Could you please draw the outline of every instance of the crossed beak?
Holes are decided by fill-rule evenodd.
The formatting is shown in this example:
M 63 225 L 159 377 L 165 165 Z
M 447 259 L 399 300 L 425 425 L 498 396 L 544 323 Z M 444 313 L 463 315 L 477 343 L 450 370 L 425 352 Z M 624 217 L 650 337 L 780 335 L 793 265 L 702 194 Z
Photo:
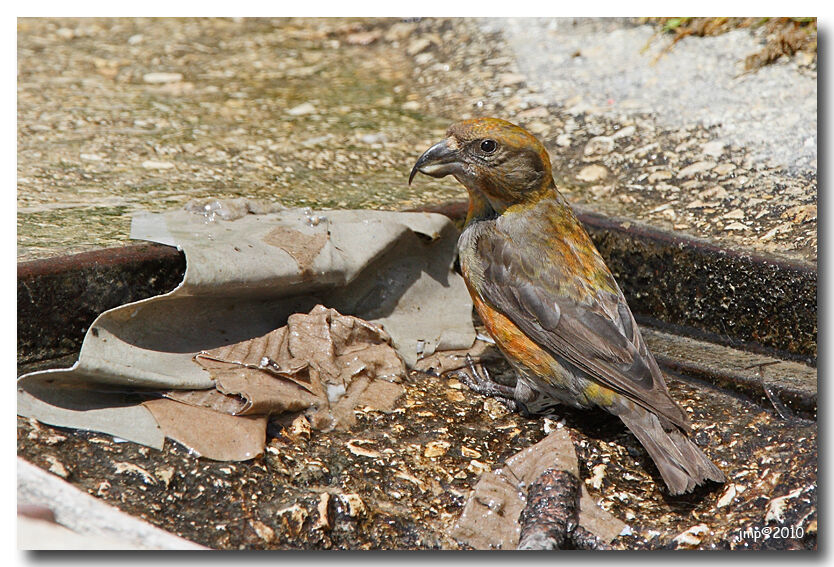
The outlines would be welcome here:
M 415 164 L 411 171 L 409 178 L 409 186 L 417 172 L 419 172 L 437 178 L 456 173 L 461 172 L 461 164 L 458 160 L 458 154 L 457 149 L 451 146 L 448 138 L 432 146 L 422 154 Z

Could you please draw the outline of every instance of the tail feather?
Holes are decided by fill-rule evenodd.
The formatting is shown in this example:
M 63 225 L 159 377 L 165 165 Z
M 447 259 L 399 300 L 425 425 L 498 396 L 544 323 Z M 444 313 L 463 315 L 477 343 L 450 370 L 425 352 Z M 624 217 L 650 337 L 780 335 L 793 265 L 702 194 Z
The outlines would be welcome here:
M 635 406 L 631 411 L 618 415 L 642 444 L 656 465 L 671 494 L 676 495 L 692 491 L 697 486 L 709 480 L 721 483 L 725 482 L 725 476 L 688 437 L 685 432 L 673 426 L 668 431 L 664 428 L 655 414 Z

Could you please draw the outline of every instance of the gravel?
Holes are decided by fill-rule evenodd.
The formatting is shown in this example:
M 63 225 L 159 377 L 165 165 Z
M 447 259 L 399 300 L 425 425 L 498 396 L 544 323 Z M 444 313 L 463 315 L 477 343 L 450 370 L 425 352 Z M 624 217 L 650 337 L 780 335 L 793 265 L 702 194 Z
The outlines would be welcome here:
M 754 73 L 744 73 L 744 58 L 761 48 L 760 38 L 745 28 L 714 37 L 687 37 L 666 52 L 669 40 L 656 38 L 657 27 L 614 19 L 508 19 L 486 20 L 485 29 L 502 31 L 528 81 L 550 101 L 572 106 L 585 105 L 594 107 L 594 111 L 614 116 L 648 113 L 654 115 L 661 126 L 679 129 L 695 125 L 719 127 L 707 153 L 714 154 L 727 144 L 751 148 L 755 160 L 771 162 L 797 172 L 816 171 L 817 147 L 817 76 L 794 61 L 767 66 Z

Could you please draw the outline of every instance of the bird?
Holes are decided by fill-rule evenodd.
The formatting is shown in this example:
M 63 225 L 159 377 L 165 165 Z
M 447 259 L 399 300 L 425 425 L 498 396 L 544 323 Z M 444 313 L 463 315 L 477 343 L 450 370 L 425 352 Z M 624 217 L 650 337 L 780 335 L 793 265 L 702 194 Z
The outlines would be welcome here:
M 600 408 L 620 418 L 647 451 L 672 495 L 684 494 L 709 481 L 724 483 L 724 475 L 690 438 L 691 426 L 687 415 L 672 398 L 659 367 L 647 347 L 624 296 L 609 268 L 553 179 L 551 161 L 545 146 L 524 128 L 502 119 L 486 117 L 462 120 L 449 126 L 445 138 L 428 148 L 415 162 L 409 177 L 409 186 L 418 172 L 436 178 L 451 175 L 468 190 L 469 201 L 465 223 L 458 244 L 461 273 L 483 324 L 518 376 L 515 387 L 503 386 L 476 375 L 469 383 L 474 389 L 513 401 L 527 415 L 544 413 L 561 404 L 583 409 Z

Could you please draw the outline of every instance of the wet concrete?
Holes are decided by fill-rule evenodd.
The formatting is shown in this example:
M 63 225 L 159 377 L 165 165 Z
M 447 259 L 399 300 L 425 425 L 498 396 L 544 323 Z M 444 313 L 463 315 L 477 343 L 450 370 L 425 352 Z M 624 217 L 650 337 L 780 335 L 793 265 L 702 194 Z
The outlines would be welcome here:
M 754 352 L 739 350 L 677 334 L 668 333 L 654 328 L 646 328 L 644 338 L 661 367 L 668 371 L 704 380 L 719 388 L 740 394 L 764 407 L 773 406 L 779 414 L 785 417 L 796 415 L 809 419 L 816 419 L 818 406 L 817 369 L 799 362 L 783 360 Z
M 78 351 L 86 331 L 97 316 L 106 310 L 173 290 L 182 280 L 185 269 L 185 257 L 173 247 L 142 244 L 129 247 L 108 249 L 19 264 L 17 278 L 18 348 L 18 362 L 30 362 L 64 356 Z
M 817 350 L 817 271 L 815 265 L 799 261 L 792 261 L 731 247 L 720 247 L 711 242 L 657 229 L 626 219 L 611 218 L 587 212 L 582 218 L 600 251 L 627 297 L 633 312 L 669 323 L 698 329 L 714 340 L 748 348 L 755 344 L 799 356 L 806 362 L 814 362 Z

